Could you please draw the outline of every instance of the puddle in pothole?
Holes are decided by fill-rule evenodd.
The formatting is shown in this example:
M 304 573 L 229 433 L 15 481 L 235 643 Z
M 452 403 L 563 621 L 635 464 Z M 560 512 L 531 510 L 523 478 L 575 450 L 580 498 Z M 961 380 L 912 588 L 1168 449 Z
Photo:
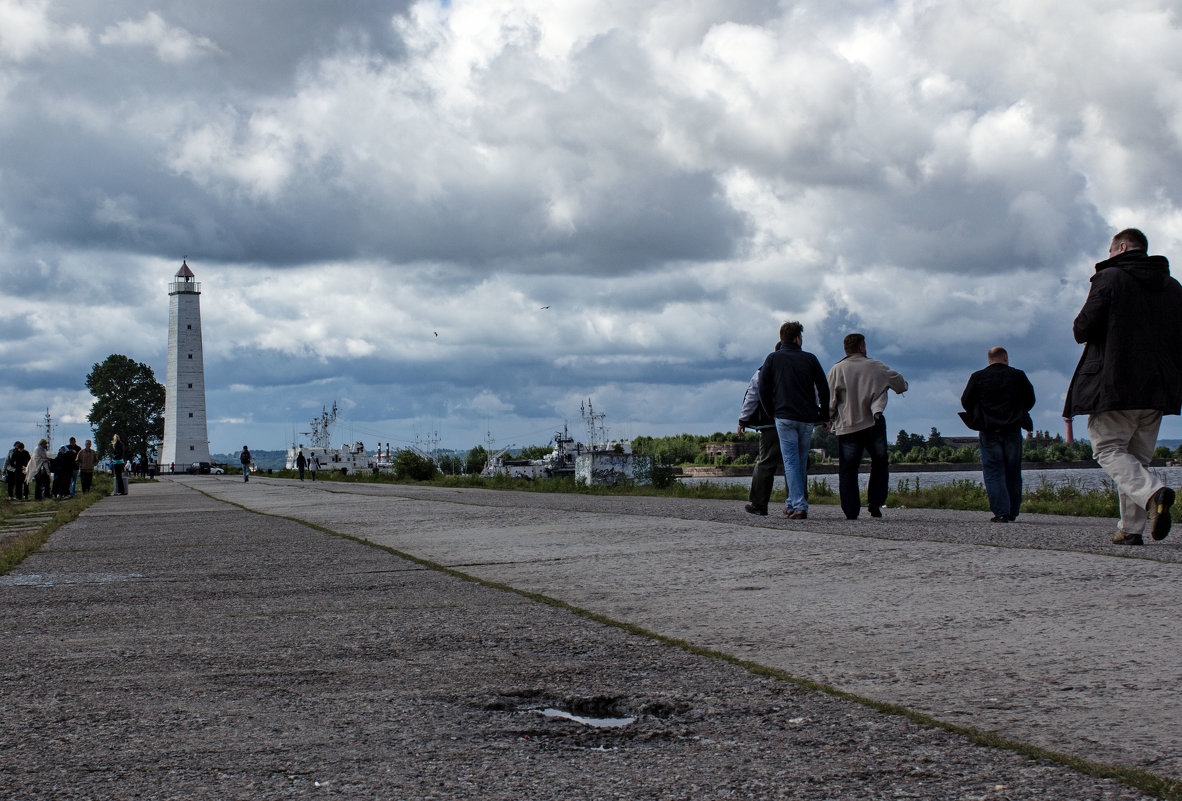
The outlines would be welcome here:
M 581 716 L 562 710 L 554 708 L 526 710 L 546 717 L 570 720 L 585 725 L 597 728 L 620 728 L 635 722 L 636 717 L 608 718 L 596 718 Z

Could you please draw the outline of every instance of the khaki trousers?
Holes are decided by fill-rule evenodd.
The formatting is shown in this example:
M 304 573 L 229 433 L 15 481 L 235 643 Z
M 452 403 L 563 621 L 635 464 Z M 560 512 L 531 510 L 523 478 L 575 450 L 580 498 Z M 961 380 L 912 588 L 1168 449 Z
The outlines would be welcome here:
M 1118 488 L 1120 508 L 1120 530 L 1129 534 L 1144 534 L 1147 518 L 1146 506 L 1153 495 L 1164 486 L 1163 482 L 1147 468 L 1156 444 L 1162 413 L 1154 410 L 1126 410 L 1102 412 L 1089 416 L 1087 428 L 1095 459 Z

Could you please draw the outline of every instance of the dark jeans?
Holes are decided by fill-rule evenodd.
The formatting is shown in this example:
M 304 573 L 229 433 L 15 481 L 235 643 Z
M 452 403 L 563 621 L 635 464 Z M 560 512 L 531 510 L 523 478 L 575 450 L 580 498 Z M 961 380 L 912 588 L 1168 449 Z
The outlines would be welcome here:
M 6 480 L 8 487 L 8 495 L 9 499 L 19 499 L 23 497 L 22 487 L 24 486 L 24 475 L 19 471 L 14 471 L 6 474 Z
M 112 469 L 114 484 L 113 494 L 127 494 L 126 481 L 124 474 L 124 465 L 120 464 L 113 464 Z
M 79 476 L 81 490 L 84 494 L 90 491 L 92 485 L 93 475 L 93 471 L 80 471 Z
M 758 460 L 753 472 L 749 496 L 750 504 L 762 510 L 767 510 L 773 487 L 775 474 L 782 466 L 782 456 L 778 434 L 773 426 L 759 431 L 760 436 Z
M 856 518 L 860 510 L 860 499 L 858 477 L 859 468 L 864 452 L 869 454 L 871 465 L 867 495 L 867 505 L 871 508 L 881 507 L 886 502 L 889 478 L 888 456 L 885 418 L 880 418 L 872 427 L 839 436 L 839 496 L 842 509 L 847 518 Z
M 1020 431 L 1005 433 L 980 431 L 979 442 L 984 482 L 991 510 L 997 516 L 1018 517 L 1022 498 L 1022 473 L 1021 469 L 1022 435 Z
M 51 479 L 49 474 L 45 473 L 37 473 L 34 478 L 34 499 L 38 501 L 50 498 L 50 483 Z

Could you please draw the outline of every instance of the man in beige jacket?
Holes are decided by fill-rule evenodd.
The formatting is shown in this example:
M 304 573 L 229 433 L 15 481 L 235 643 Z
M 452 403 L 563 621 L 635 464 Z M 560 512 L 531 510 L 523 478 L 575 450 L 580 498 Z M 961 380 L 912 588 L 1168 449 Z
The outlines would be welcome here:
M 842 340 L 846 356 L 829 371 L 828 380 L 831 391 L 830 424 L 839 441 L 839 498 L 847 519 L 857 519 L 860 509 L 858 471 L 864 451 L 869 453 L 871 464 L 866 505 L 872 517 L 881 517 L 881 507 L 886 501 L 889 481 L 886 424 L 883 415 L 887 402 L 888 389 L 900 393 L 907 391 L 908 384 L 902 376 L 880 361 L 868 358 L 864 334 L 851 333 Z

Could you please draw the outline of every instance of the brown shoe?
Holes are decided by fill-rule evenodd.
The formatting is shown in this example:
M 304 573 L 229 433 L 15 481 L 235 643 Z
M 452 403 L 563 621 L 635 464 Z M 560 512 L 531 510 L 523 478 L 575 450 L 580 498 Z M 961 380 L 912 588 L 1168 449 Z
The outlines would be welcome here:
M 1167 537 L 1171 527 L 1170 508 L 1173 504 L 1175 499 L 1175 491 L 1168 487 L 1163 487 L 1154 494 L 1147 505 L 1147 516 L 1152 538 L 1156 540 L 1161 540 Z
M 788 519 L 797 520 L 802 520 L 807 519 L 807 510 L 793 510 L 789 512 L 787 510 L 786 513 Z
M 1114 544 L 1130 546 L 1139 546 L 1144 545 L 1142 535 L 1138 534 L 1131 534 L 1118 530 L 1111 540 Z

